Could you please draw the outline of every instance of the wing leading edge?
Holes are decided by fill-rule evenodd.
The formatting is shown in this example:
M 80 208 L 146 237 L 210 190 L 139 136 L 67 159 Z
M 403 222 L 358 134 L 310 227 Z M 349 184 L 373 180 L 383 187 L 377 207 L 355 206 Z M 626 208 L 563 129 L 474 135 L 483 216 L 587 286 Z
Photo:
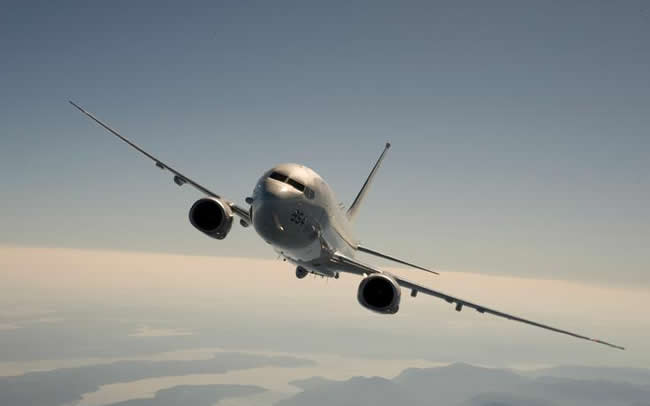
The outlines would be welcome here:
M 97 118 L 91 113 L 87 111 L 72 101 L 69 101 L 69 103 L 99 125 L 126 143 L 145 156 L 154 161 L 155 165 L 162 170 L 166 170 L 170 172 L 174 175 L 173 179 L 176 184 L 180 186 L 187 183 L 203 193 L 209 196 L 221 199 L 221 197 L 215 193 L 186 176 L 147 152 L 127 138 L 123 136 L 116 130 L 111 127 Z M 250 217 L 247 210 L 239 206 L 232 202 L 226 200 L 232 211 L 249 224 L 251 223 Z
M 435 290 L 422 286 L 392 274 L 390 274 L 400 286 L 412 290 L 412 297 L 418 292 L 442 299 L 451 304 L 454 304 L 457 311 L 461 311 L 465 307 L 471 308 L 480 313 L 488 313 L 496 316 L 530 325 L 577 338 L 601 344 L 620 350 L 625 350 L 624 347 L 601 340 L 581 335 L 570 331 L 557 328 L 523 318 L 493 309 Z M 340 271 L 360 275 L 366 275 L 376 273 L 387 273 L 370 266 L 362 263 L 356 260 L 336 253 L 333 260 L 335 265 Z

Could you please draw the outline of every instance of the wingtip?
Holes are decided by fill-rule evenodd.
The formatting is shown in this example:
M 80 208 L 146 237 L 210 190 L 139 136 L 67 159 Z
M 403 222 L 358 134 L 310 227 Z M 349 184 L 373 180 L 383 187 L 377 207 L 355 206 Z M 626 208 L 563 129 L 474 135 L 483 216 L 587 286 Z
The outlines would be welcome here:
M 427 272 L 428 273 L 433 274 L 437 276 L 440 276 L 440 273 L 436 271 L 415 265 L 416 266 L 410 265 L 411 266 L 416 267 L 414 268 L 419 269 Z
M 390 142 L 386 142 L 385 147 L 387 149 L 389 149 L 391 147 L 391 143 Z
M 610 343 L 602 340 L 591 338 L 590 341 L 592 341 L 596 343 L 603 344 L 616 349 L 624 351 L 627 349 L 625 347 Z
M 432 269 L 420 268 L 424 270 L 425 270 L 429 273 L 433 274 L 437 276 L 440 276 L 440 273 L 436 271 L 430 270 Z

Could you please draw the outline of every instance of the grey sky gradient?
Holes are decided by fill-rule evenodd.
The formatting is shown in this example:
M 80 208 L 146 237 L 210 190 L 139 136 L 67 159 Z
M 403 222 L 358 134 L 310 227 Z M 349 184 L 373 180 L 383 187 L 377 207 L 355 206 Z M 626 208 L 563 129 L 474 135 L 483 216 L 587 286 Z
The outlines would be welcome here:
M 298 161 L 314 168 L 336 188 L 342 201 L 350 203 L 386 139 L 395 144 L 359 217 L 359 236 L 366 245 L 444 269 L 556 279 L 575 279 L 646 286 L 650 281 L 649 232 L 650 74 L 650 17 L 646 1 L 523 2 L 519 1 L 331 2 L 316 5 L 305 2 L 68 2 L 5 2 L 0 18 L 0 170 L 4 175 L 0 203 L 0 241 L 7 244 L 172 252 L 190 254 L 271 257 L 271 251 L 249 230 L 234 229 L 229 240 L 213 242 L 192 229 L 185 213 L 198 194 L 177 188 L 150 164 L 100 130 L 65 102 L 72 98 L 187 174 L 233 199 L 244 201 L 261 172 L 281 161 Z

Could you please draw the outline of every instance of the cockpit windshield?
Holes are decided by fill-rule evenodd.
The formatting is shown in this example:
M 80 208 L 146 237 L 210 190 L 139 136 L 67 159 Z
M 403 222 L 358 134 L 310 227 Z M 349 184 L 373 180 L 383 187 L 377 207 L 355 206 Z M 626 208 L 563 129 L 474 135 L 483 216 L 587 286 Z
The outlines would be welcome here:
M 305 185 L 293 179 L 289 178 L 287 182 L 288 184 L 292 186 L 296 189 L 302 192 L 304 192 L 305 188 Z
M 284 183 L 288 178 L 288 176 L 280 173 L 278 172 L 272 172 L 269 176 L 269 178 L 279 181 Z
M 294 179 L 293 179 L 286 175 L 276 171 L 273 171 L 269 176 L 269 178 L 273 179 L 280 182 L 289 184 L 291 186 L 295 189 L 299 191 L 304 193 L 308 191 L 310 192 L 310 197 L 314 193 L 302 183 Z

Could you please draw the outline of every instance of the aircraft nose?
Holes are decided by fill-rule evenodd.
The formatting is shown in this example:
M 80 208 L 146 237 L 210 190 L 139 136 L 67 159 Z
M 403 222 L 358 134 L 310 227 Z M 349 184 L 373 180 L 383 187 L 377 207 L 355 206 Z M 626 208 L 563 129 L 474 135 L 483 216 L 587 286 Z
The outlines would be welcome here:
M 276 246 L 288 249 L 301 247 L 304 243 L 297 233 L 293 223 L 291 223 L 287 214 L 287 209 L 283 200 L 277 199 L 267 199 L 254 202 L 253 209 L 253 225 L 257 233 L 267 242 Z
M 256 231 L 266 242 L 285 249 L 292 249 L 303 248 L 311 243 L 317 237 L 312 230 L 312 225 L 301 208 L 301 200 L 296 198 L 301 193 L 296 193 L 292 187 L 280 182 L 268 181 L 263 185 L 262 192 L 252 203 L 253 225 Z

